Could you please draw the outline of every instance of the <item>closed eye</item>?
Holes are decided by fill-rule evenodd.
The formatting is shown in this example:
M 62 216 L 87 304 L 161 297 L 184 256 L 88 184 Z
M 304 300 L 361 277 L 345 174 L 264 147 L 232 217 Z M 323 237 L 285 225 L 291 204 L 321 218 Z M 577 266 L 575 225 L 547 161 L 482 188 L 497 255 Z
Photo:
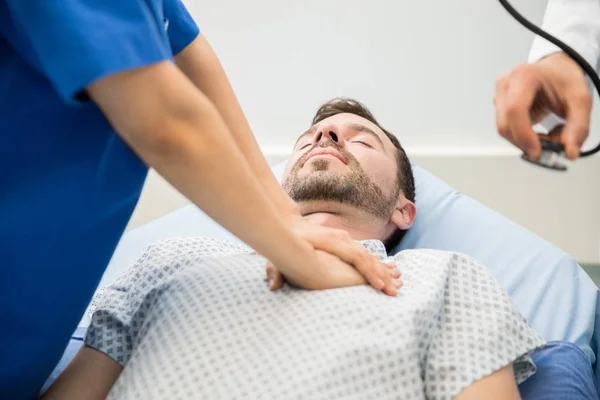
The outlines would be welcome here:
M 353 143 L 359 143 L 366 146 L 370 148 L 374 148 L 372 146 L 362 141 L 355 141 L 357 140 L 353 141 Z

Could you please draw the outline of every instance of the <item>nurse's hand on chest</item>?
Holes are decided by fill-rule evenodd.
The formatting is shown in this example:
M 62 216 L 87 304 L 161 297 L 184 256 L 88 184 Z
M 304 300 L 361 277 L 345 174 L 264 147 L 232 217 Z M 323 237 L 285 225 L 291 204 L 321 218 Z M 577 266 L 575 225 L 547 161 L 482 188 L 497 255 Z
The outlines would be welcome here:
M 326 278 L 318 284 L 320 289 L 343 287 L 368 284 L 390 296 L 395 296 L 399 287 L 401 286 L 400 273 L 395 266 L 382 263 L 377 256 L 371 254 L 351 237 L 347 231 L 308 223 L 305 218 L 298 216 L 287 220 L 293 231 L 300 237 L 312 244 L 315 249 L 319 249 L 317 255 L 327 272 Z M 267 265 L 267 276 L 270 282 L 269 286 L 271 290 L 277 290 L 283 285 L 284 277 L 273 265 Z M 308 289 L 312 289 L 302 282 L 291 282 L 295 279 L 293 275 L 285 275 L 286 280 L 296 286 Z
M 268 264 L 266 271 L 270 290 L 277 290 L 283 286 L 284 278 L 292 286 L 304 289 L 313 290 L 322 290 L 364 285 L 368 284 L 367 279 L 360 272 L 338 258 L 326 252 L 318 251 L 316 253 L 320 266 L 324 271 L 323 277 L 317 282 L 305 279 L 301 276 L 289 275 L 282 276 L 272 264 Z M 392 284 L 393 290 L 386 289 L 386 294 L 394 296 L 399 288 L 402 286 L 401 273 L 399 269 L 393 264 L 384 264 L 385 274 Z

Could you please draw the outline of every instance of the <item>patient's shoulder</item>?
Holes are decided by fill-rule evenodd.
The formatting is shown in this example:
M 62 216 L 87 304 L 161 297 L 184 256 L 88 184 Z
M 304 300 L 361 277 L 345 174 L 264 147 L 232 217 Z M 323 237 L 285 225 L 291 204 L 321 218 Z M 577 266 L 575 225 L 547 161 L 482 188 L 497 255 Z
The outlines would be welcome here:
M 127 268 L 110 287 L 123 291 L 130 287 L 135 286 L 140 279 L 152 282 L 156 281 L 155 276 L 163 280 L 189 267 L 195 267 L 205 259 L 213 257 L 218 257 L 253 252 L 250 248 L 242 244 L 224 241 L 208 237 L 176 237 L 155 242 L 146 247 L 137 258 L 134 264 Z
M 454 251 L 443 250 L 426 248 L 420 248 L 416 249 L 409 249 L 398 252 L 394 257 L 401 258 L 406 258 L 426 260 L 466 260 L 476 262 L 475 258 L 467 254 Z
M 457 266 L 463 265 L 467 265 L 477 270 L 481 270 L 484 274 L 490 272 L 472 256 L 461 252 L 433 249 L 422 248 L 420 249 L 408 249 L 400 252 L 393 256 L 393 262 L 399 264 L 399 268 L 403 264 L 409 263 L 419 267 L 425 266 L 432 267 L 436 266 L 450 269 Z
M 166 272 L 168 274 L 196 264 L 207 258 L 227 256 L 235 254 L 248 253 L 253 253 L 252 249 L 242 244 L 220 240 L 209 237 L 175 237 L 155 242 L 149 245 L 141 252 L 132 266 L 126 269 L 124 273 L 120 276 L 119 280 L 128 279 L 130 274 L 139 274 L 141 270 L 146 272 L 151 271 L 158 274 Z

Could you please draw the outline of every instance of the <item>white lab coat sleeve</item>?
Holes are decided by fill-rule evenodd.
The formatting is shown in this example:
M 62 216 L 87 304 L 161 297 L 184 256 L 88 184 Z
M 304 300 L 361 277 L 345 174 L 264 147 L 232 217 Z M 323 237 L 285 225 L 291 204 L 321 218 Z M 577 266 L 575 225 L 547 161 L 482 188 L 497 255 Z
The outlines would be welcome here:
M 599 68 L 600 48 L 600 0 L 549 0 L 543 22 L 542 29 L 564 42 L 579 53 L 594 67 Z M 535 62 L 548 55 L 560 51 L 560 49 L 543 38 L 536 35 L 529 56 L 529 62 Z

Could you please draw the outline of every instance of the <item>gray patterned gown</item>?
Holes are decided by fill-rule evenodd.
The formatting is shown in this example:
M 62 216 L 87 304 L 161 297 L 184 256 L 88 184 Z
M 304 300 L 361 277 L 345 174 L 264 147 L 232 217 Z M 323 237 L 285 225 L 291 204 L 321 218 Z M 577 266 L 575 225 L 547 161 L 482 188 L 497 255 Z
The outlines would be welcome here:
M 380 241 L 361 242 L 370 252 L 396 264 L 402 271 L 404 284 L 397 297 L 389 297 L 366 285 L 333 290 L 309 291 L 286 287 L 276 292 L 269 292 L 265 279 L 265 259 L 244 246 L 205 238 L 180 238 L 157 243 L 148 248 L 134 266 L 96 298 L 95 310 L 85 343 L 126 366 L 108 396 L 113 399 L 449 399 L 477 380 L 513 362 L 517 381 L 522 381 L 536 371 L 528 353 L 545 344 L 513 306 L 507 294 L 484 268 L 467 255 L 432 250 L 409 250 L 388 258 Z

